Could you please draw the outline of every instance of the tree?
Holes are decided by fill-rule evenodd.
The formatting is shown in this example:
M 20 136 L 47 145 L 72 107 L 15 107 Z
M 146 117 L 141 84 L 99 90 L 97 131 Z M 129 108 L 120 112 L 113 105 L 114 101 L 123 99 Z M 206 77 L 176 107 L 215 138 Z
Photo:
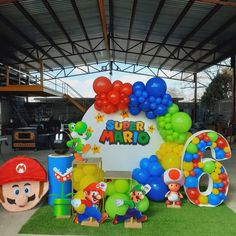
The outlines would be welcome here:
M 230 99 L 232 96 L 232 70 L 228 68 L 226 68 L 219 72 L 212 81 L 206 89 L 201 99 L 201 104 L 211 110 L 213 110 L 217 101 L 221 100 Z

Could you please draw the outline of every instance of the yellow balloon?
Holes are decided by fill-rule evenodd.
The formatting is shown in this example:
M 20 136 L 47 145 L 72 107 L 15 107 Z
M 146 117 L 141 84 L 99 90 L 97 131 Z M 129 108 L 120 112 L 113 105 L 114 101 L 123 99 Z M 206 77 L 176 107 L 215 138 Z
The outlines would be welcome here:
M 192 143 L 194 144 L 198 144 L 199 143 L 199 139 L 200 138 L 196 137 L 192 139 Z
M 228 146 L 224 148 L 225 153 L 226 152 L 230 152 L 230 147 Z
M 80 184 L 80 190 L 82 190 L 88 186 L 90 184 L 96 182 L 98 182 L 98 179 L 94 176 L 86 175 L 81 179 Z
M 216 168 L 215 171 L 215 173 L 220 174 L 221 173 L 221 169 L 220 168 Z
M 221 168 L 222 164 L 221 163 L 217 161 L 218 162 L 215 162 L 216 169 L 217 168 Z
M 85 174 L 86 175 L 95 175 L 98 171 L 97 165 L 93 164 L 86 164 L 85 166 L 84 164 L 83 171 Z
M 198 165 L 199 168 L 203 168 L 204 167 L 204 163 L 203 162 L 199 162 Z
M 212 146 L 214 149 L 217 145 L 214 141 L 211 146 Z
M 187 177 L 189 176 L 189 172 L 188 171 L 184 171 L 184 176 Z
M 216 172 L 212 172 L 214 173 L 211 173 L 211 177 L 214 182 L 218 182 L 219 180 L 219 176 Z
M 76 182 L 80 182 L 80 181 L 85 174 L 84 174 L 83 170 L 78 168 L 74 168 L 72 172 L 72 180 Z
M 212 190 L 213 195 L 214 193 L 216 196 L 219 192 L 219 190 L 215 188 Z
M 85 199 L 85 197 L 83 191 L 80 191 L 76 192 L 76 193 L 73 198 L 74 199 Z M 80 205 L 80 206 L 76 208 L 74 206 L 74 210 L 77 212 L 82 214 L 82 212 L 83 214 L 86 206 L 83 204 Z
M 198 198 L 198 199 L 201 205 L 202 204 L 207 204 L 208 203 L 208 199 L 207 196 L 203 195 L 200 195 Z
M 179 157 L 174 156 L 171 156 L 167 157 L 163 159 L 162 159 L 161 163 L 163 168 L 166 170 L 172 168 L 176 168 L 180 169 L 181 167 L 181 158 Z
M 191 162 L 184 162 L 183 165 L 183 170 L 185 170 L 189 171 L 193 169 L 193 163 Z

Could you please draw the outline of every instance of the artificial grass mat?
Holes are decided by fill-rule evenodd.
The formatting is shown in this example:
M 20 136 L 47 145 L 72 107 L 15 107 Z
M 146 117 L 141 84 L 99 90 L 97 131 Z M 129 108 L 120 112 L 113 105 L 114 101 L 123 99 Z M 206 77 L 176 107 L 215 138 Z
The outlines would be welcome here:
M 224 204 L 213 208 L 201 207 L 197 207 L 185 200 L 182 207 L 179 209 L 173 209 L 167 208 L 165 204 L 163 203 L 150 202 L 150 209 L 145 213 L 148 217 L 148 221 L 143 223 L 142 229 L 125 229 L 123 223 L 119 223 L 118 225 L 113 225 L 111 219 L 106 221 L 99 227 L 88 227 L 73 223 L 73 218 L 67 219 L 56 219 L 53 215 L 53 209 L 50 205 L 45 205 L 39 208 L 29 220 L 21 229 L 19 233 L 29 234 L 76 235 L 115 236 L 147 235 L 149 236 L 153 235 L 168 236 L 172 235 L 191 236 L 199 235 L 203 236 L 219 235 L 232 236 L 236 236 L 236 214 Z

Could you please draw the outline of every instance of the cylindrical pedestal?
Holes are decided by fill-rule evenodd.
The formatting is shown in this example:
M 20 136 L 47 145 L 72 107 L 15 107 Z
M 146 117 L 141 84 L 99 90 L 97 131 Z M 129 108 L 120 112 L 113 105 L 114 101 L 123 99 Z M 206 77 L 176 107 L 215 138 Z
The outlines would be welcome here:
M 74 159 L 73 154 L 69 153 L 70 154 L 57 155 L 59 154 L 50 154 L 48 157 L 48 169 L 49 189 L 48 200 L 48 204 L 53 206 L 54 205 L 53 201 L 55 200 L 53 199 L 71 198 L 71 196 L 67 196 L 65 195 L 71 193 L 72 189 L 72 184 L 71 180 L 68 180 L 64 182 L 60 182 L 55 176 L 55 169 L 59 170 L 62 175 L 66 173 L 67 169 L 71 168 L 72 167 L 72 163 L 73 159 Z

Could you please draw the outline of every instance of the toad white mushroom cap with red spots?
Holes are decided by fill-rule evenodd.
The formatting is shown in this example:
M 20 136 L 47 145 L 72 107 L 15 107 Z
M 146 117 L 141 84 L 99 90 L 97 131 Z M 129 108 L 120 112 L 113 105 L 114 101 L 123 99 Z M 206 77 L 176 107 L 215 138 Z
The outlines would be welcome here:
M 176 168 L 172 168 L 167 170 L 164 172 L 164 181 L 166 185 L 170 184 L 171 183 L 176 183 L 182 185 L 184 184 L 185 179 L 182 171 Z

